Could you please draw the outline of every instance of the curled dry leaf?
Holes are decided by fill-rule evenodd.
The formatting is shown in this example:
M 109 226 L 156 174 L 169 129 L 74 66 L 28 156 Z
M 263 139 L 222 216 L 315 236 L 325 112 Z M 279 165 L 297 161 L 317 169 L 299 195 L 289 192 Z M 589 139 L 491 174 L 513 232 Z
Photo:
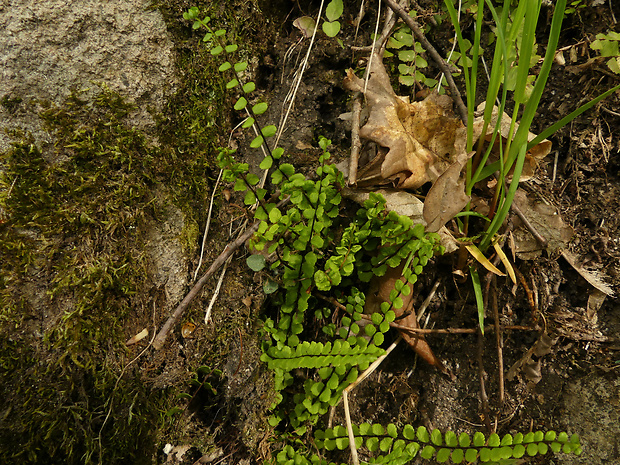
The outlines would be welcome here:
M 415 189 L 428 182 L 433 182 L 424 205 L 424 217 L 428 231 L 436 232 L 466 206 L 470 199 L 466 194 L 463 168 L 473 152 L 466 153 L 466 129 L 461 121 L 452 113 L 452 99 L 431 92 L 423 101 L 411 103 L 395 94 L 380 56 L 375 53 L 370 61 L 370 72 L 368 81 L 359 78 L 349 69 L 343 84 L 349 91 L 364 93 L 366 105 L 363 111 L 367 116 L 366 122 L 359 130 L 360 137 L 378 144 L 376 155 L 357 175 L 357 186 L 372 186 L 389 184 L 402 189 Z M 533 176 L 537 162 L 551 151 L 551 143 L 546 140 L 528 150 L 521 180 L 525 180 Z M 490 161 L 498 160 L 500 144 L 505 144 L 510 134 L 511 118 L 503 112 L 499 125 L 501 137 L 496 139 Z M 494 106 L 491 120 L 484 137 L 489 143 L 499 117 L 499 110 Z M 480 137 L 483 129 L 483 116 L 473 122 L 473 141 Z M 530 132 L 527 140 L 531 140 L 536 136 Z M 483 113 L 484 104 L 477 109 Z
M 368 117 L 366 123 L 360 130 L 360 137 L 374 142 L 387 150 L 379 150 L 377 157 L 370 165 L 369 171 L 358 176 L 358 183 L 363 183 L 365 177 L 376 179 L 379 173 L 383 183 L 392 183 L 401 188 L 415 189 L 430 181 L 434 181 L 451 165 L 458 159 L 458 155 L 465 150 L 466 132 L 462 122 L 454 116 L 451 110 L 452 102 L 449 97 L 432 93 L 422 102 L 409 103 L 395 94 L 380 56 L 376 53 L 372 58 L 370 77 L 367 83 L 355 75 L 352 70 L 348 70 L 344 83 L 345 88 L 354 92 L 362 92 L 366 98 Z
M 547 242 L 546 250 L 550 255 L 565 248 L 568 242 L 572 237 L 574 233 L 572 228 L 564 223 L 555 206 L 531 202 L 524 190 L 518 189 L 515 195 L 514 201 L 527 219 L 536 230 Z M 518 257 L 524 260 L 529 260 L 534 259 L 541 255 L 543 247 L 532 235 L 525 226 L 521 226 L 514 231 L 515 251 Z
M 399 267 L 395 268 L 388 268 L 384 276 L 379 277 L 375 276 L 371 279 L 368 290 L 366 293 L 366 299 L 364 313 L 371 314 L 380 310 L 381 303 L 390 301 L 390 294 L 395 287 L 396 280 L 401 280 L 404 284 L 406 281 L 402 276 L 403 268 L 403 264 Z M 413 334 L 404 330 L 398 329 L 403 338 L 418 355 L 431 365 L 446 373 L 447 371 L 442 362 L 435 356 L 422 334 Z M 394 307 L 394 311 L 396 316 L 396 322 L 401 325 L 413 328 L 419 328 L 416 315 L 413 309 L 413 294 L 411 291 L 408 295 L 400 294 L 404 304 L 398 309 Z
M 521 369 L 531 383 L 536 384 L 542 379 L 541 366 L 541 358 L 551 352 L 553 346 L 557 343 L 558 339 L 549 337 L 546 333 L 542 333 L 536 342 L 528 351 L 524 356 L 511 367 L 506 376 L 506 380 L 512 380 Z
M 447 168 L 443 174 L 435 181 L 428 193 L 425 201 L 423 210 L 424 218 L 427 224 L 426 231 L 431 232 L 437 232 L 450 220 L 464 208 L 470 200 L 470 196 L 465 193 L 465 179 L 460 175 L 466 160 L 461 159 L 455 162 Z
M 562 255 L 567 262 L 590 284 L 596 289 L 607 296 L 614 297 L 615 293 L 611 286 L 606 281 L 607 277 L 602 272 L 594 270 L 589 270 L 583 267 L 578 258 L 573 254 L 566 250 L 563 250 Z
M 140 332 L 129 339 L 126 343 L 127 346 L 132 345 L 137 343 L 143 339 L 148 336 L 148 330 L 145 328 Z
M 586 315 L 593 325 L 596 325 L 598 318 L 598 312 L 601 307 L 606 299 L 607 295 L 601 291 L 597 289 L 593 289 L 590 293 L 588 298 L 586 310 Z

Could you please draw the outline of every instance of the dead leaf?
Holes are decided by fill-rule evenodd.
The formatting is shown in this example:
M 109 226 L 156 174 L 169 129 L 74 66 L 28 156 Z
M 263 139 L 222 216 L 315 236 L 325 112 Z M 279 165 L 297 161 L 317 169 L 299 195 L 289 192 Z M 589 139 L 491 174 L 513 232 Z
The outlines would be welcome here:
M 515 285 L 517 284 L 516 275 L 513 267 L 508 258 L 505 254 L 503 250 L 497 242 L 493 244 L 493 245 L 496 252 L 503 264 L 506 270 L 512 281 Z
M 558 338 L 553 339 L 545 333 L 542 333 L 536 342 L 521 359 L 514 364 L 506 374 L 506 380 L 512 380 L 521 369 L 531 383 L 536 384 L 542 379 L 541 368 L 541 358 L 551 352 L 552 348 L 557 342 Z
M 126 342 L 127 346 L 135 344 L 143 339 L 148 336 L 148 331 L 145 327 L 142 331 L 135 335 Z
M 298 18 L 293 21 L 293 25 L 300 30 L 304 37 L 305 38 L 311 38 L 316 27 L 316 24 L 314 18 L 307 16 L 303 16 Z
M 464 125 L 451 112 L 451 101 L 449 97 L 431 94 L 422 102 L 409 103 L 395 94 L 380 56 L 376 53 L 372 58 L 370 77 L 367 83 L 355 75 L 352 70 L 348 70 L 343 85 L 350 91 L 363 93 L 366 99 L 368 118 L 360 130 L 360 137 L 374 142 L 388 150 L 379 152 L 373 163 L 379 167 L 382 180 L 395 183 L 396 187 L 414 189 L 438 178 L 456 160 L 460 152 L 464 150 L 466 135 Z M 358 176 L 358 184 L 364 177 Z
M 472 244 L 473 245 L 466 245 L 465 247 L 468 252 L 481 264 L 482 264 L 484 268 L 500 277 L 506 276 L 506 274 L 502 272 L 486 258 L 486 257 L 476 246 Z
M 535 203 L 530 201 L 526 193 L 522 189 L 518 189 L 515 195 L 514 201 L 517 205 L 523 214 L 536 230 L 547 242 L 546 250 L 550 255 L 565 248 L 568 242 L 573 237 L 573 229 L 564 223 L 556 208 L 553 206 L 542 203 Z M 531 234 L 524 225 L 514 231 L 515 251 L 518 257 L 524 260 L 529 260 L 537 258 L 541 254 L 543 247 Z
M 395 287 L 396 280 L 400 280 L 404 283 L 406 282 L 402 275 L 404 264 L 397 268 L 388 268 L 384 276 L 379 277 L 375 276 L 371 279 L 368 290 L 366 294 L 366 299 L 364 313 L 371 314 L 380 310 L 381 303 L 386 302 L 390 302 L 390 294 Z M 399 330 L 401 335 L 414 351 L 428 363 L 446 374 L 447 371 L 442 362 L 435 356 L 422 334 L 413 334 L 404 330 Z M 393 307 L 396 317 L 396 322 L 401 325 L 413 328 L 419 328 L 415 312 L 413 310 L 413 292 L 408 295 L 400 295 L 403 301 L 403 305 L 398 309 Z
M 437 179 L 429 191 L 425 200 L 423 212 L 427 224 L 426 229 L 427 232 L 436 232 L 464 208 L 471 199 L 465 192 L 465 179 L 460 175 L 465 162 L 464 160 L 458 160 L 448 167 Z
M 588 298 L 587 305 L 586 314 L 592 324 L 596 325 L 598 318 L 598 311 L 603 304 L 607 296 L 606 294 L 597 289 L 593 289 Z
M 174 446 L 172 448 L 170 444 L 167 444 L 164 452 L 167 456 L 166 463 L 180 463 L 184 461 L 183 457 L 185 454 L 192 446 L 190 445 Z
M 360 128 L 360 137 L 378 144 L 376 156 L 360 169 L 357 178 L 357 186 L 375 186 L 389 184 L 402 189 L 415 189 L 428 182 L 434 183 L 426 199 L 424 211 L 428 231 L 436 232 L 466 206 L 470 199 L 465 193 L 465 181 L 461 173 L 469 156 L 466 151 L 466 129 L 452 111 L 452 102 L 449 97 L 431 93 L 422 101 L 411 103 L 395 94 L 381 58 L 377 53 L 371 57 L 369 78 L 366 82 L 358 77 L 349 69 L 343 84 L 349 91 L 364 93 L 366 105 L 364 110 L 367 115 L 366 123 Z M 525 180 L 533 175 L 538 160 L 547 155 L 551 148 L 551 143 L 545 140 L 528 151 L 521 178 Z M 498 158 L 500 144 L 505 144 L 510 134 L 511 117 L 504 113 L 500 121 L 500 137 L 496 139 L 492 157 Z M 485 139 L 489 142 L 499 115 L 498 108 L 494 108 Z M 483 120 L 480 116 L 474 122 L 474 140 L 479 139 L 483 126 Z M 530 133 L 528 137 L 531 141 L 536 136 Z M 478 110 L 483 111 L 485 106 L 480 106 Z
M 575 255 L 565 249 L 562 254 L 562 255 L 569 264 L 590 284 L 601 292 L 610 297 L 614 297 L 614 292 L 610 285 L 605 282 L 603 278 L 606 278 L 604 274 L 598 271 L 592 270 L 588 270 L 582 267 Z

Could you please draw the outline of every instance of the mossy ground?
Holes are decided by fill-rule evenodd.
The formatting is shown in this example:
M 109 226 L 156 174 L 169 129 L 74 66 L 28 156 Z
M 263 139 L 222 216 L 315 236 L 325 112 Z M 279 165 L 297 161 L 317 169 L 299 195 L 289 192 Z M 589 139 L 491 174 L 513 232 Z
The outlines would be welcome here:
M 130 125 L 132 108 L 119 96 L 102 86 L 95 99 L 84 100 L 78 91 L 60 106 L 38 101 L 40 116 L 55 142 L 52 151 L 43 151 L 28 133 L 13 133 L 14 146 L 1 156 L 0 201 L 0 366 L 3 381 L 0 385 L 0 462 L 5 463 L 152 463 L 160 432 L 175 430 L 174 417 L 165 415 L 180 402 L 175 394 L 190 391 L 188 367 L 195 370 L 201 364 L 221 363 L 225 355 L 216 351 L 187 362 L 184 376 L 176 376 L 177 384 L 158 385 L 152 381 L 165 370 L 162 359 L 126 366 L 140 350 L 126 348 L 127 329 L 139 324 L 152 327 L 153 309 L 164 307 L 161 289 L 154 284 L 148 228 L 165 221 L 169 206 L 183 212 L 184 226 L 178 238 L 188 255 L 196 251 L 215 172 L 214 156 L 226 133 L 229 107 L 213 59 L 181 16 L 194 2 L 168 1 L 153 4 L 162 11 L 176 42 L 180 83 L 162 113 L 153 115 L 158 123 L 154 139 Z M 258 17 L 243 24 L 255 4 L 237 1 L 239 8 L 224 8 L 226 2 L 209 2 L 224 17 L 228 28 L 241 39 L 258 25 Z M 228 339 L 239 323 L 234 317 L 220 327 L 215 343 Z M 4 96 L 2 105 L 12 105 L 21 96 Z M 229 288 L 243 289 L 245 285 L 233 279 Z M 168 315 L 157 313 L 158 325 Z

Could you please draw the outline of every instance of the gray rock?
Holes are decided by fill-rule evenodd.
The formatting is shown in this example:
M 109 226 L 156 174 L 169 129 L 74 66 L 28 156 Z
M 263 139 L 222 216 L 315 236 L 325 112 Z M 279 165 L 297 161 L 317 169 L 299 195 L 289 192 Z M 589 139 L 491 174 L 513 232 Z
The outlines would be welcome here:
M 51 141 L 41 128 L 41 124 L 36 115 L 36 101 L 44 100 L 60 104 L 70 95 L 71 90 L 95 89 L 94 82 L 102 83 L 121 94 L 130 102 L 137 104 L 138 108 L 132 116 L 132 122 L 142 129 L 149 129 L 154 123 L 147 108 L 161 109 L 167 93 L 174 88 L 175 76 L 173 43 L 167 33 L 166 26 L 159 11 L 146 11 L 149 0 L 110 0 L 103 2 L 96 0 L 0 0 L 0 98 L 15 104 L 0 106 L 0 126 L 7 128 L 21 127 L 33 133 L 36 140 L 44 145 Z M 6 150 L 9 139 L 5 133 L 0 134 L 0 150 Z
M 620 444 L 620 379 L 607 378 L 600 376 L 593 376 L 576 380 L 568 385 L 564 397 L 564 413 L 561 422 L 568 425 L 567 429 L 572 433 L 578 433 L 581 438 L 583 453 L 580 457 L 563 455 L 561 463 L 569 465 L 586 464 L 590 465 L 618 463 Z

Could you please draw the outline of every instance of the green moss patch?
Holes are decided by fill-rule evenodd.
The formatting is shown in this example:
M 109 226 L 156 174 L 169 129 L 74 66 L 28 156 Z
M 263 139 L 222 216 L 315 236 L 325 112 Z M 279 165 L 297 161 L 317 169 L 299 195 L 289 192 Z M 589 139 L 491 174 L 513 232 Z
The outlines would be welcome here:
M 0 240 L 0 371 L 5 382 L 0 387 L 0 438 L 2 463 L 18 460 L 63 463 L 106 463 L 151 461 L 154 429 L 165 393 L 150 391 L 137 370 L 128 369 L 118 381 L 122 368 L 136 355 L 123 346 L 128 322 L 137 318 L 150 325 L 153 291 L 146 241 L 148 224 L 164 220 L 165 206 L 171 203 L 189 212 L 193 200 L 205 198 L 208 185 L 208 165 L 203 154 L 189 153 L 180 158 L 175 151 L 151 146 L 145 136 L 126 122 L 131 108 L 118 96 L 103 87 L 95 100 L 87 103 L 76 93 L 61 107 L 47 106 L 40 115 L 50 133 L 56 137 L 53 151 L 43 153 L 29 137 L 23 136 L 1 157 Z

